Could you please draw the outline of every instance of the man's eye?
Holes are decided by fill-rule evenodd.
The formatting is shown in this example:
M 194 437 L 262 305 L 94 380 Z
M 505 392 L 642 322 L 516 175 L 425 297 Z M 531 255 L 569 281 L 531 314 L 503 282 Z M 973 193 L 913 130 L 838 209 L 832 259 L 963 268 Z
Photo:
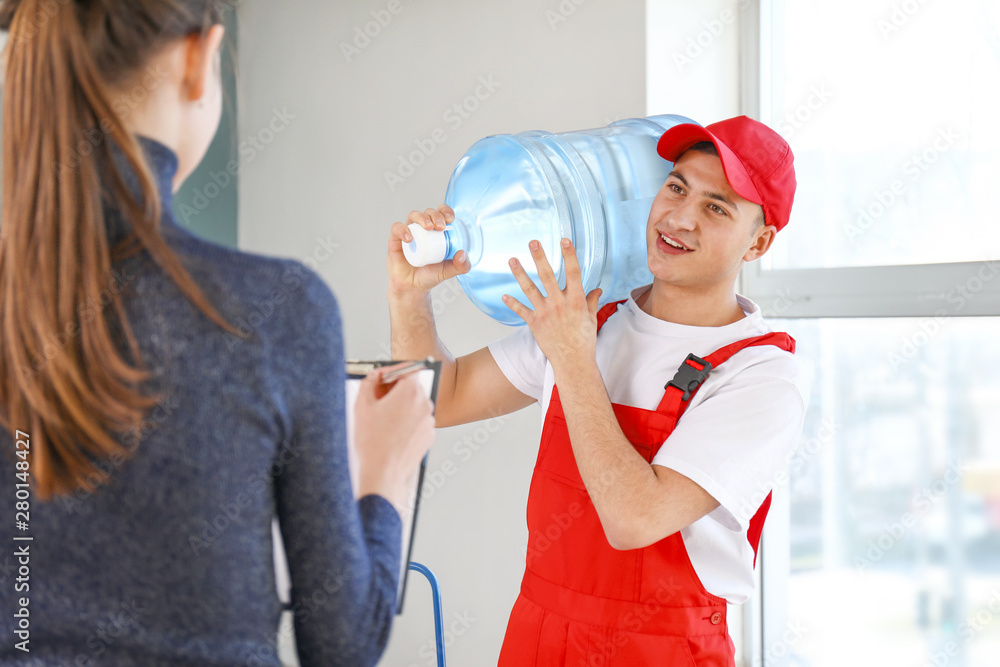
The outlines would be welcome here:
M 681 187 L 675 184 L 668 184 L 669 189 L 678 194 L 680 194 L 683 192 Z
M 719 206 L 715 204 L 711 204 L 710 207 L 712 211 L 718 214 L 723 215 L 727 215 L 727 212 Z

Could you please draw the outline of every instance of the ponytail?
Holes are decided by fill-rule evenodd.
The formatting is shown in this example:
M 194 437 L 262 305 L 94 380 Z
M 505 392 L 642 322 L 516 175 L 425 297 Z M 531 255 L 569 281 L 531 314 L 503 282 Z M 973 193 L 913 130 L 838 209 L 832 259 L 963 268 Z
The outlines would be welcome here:
M 111 434 L 138 431 L 144 415 L 162 397 L 143 393 L 140 386 L 149 378 L 117 290 L 107 290 L 114 262 L 144 250 L 192 302 L 219 326 L 239 336 L 238 331 L 217 313 L 159 233 L 161 202 L 140 146 L 113 108 L 107 83 L 135 71 L 167 40 L 206 30 L 220 19 L 217 0 L 184 3 L 179 0 L 23 0 L 0 2 L 0 29 L 8 30 L 2 109 L 2 205 L 0 209 L 0 424 L 9 431 L 20 430 L 30 434 L 29 462 L 34 494 L 43 500 L 79 489 L 91 491 L 108 479 L 94 463 L 127 458 L 135 451 Z M 134 234 L 110 249 L 103 205 L 113 200 Z M 138 193 L 130 189 L 114 155 L 115 148 L 138 179 Z M 128 355 L 115 343 L 124 336 Z

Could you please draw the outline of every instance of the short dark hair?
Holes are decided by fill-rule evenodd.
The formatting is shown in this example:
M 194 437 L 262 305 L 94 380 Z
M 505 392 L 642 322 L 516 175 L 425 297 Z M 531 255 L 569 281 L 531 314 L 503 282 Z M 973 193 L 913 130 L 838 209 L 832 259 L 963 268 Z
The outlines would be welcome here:
M 691 151 L 700 152 L 719 157 L 718 151 L 715 145 L 709 141 L 700 141 L 687 148 L 684 152 Z
M 716 157 L 720 157 L 718 151 L 715 145 L 709 141 L 700 141 L 687 148 L 678 158 L 678 161 L 685 152 L 693 151 L 711 155 Z M 754 226 L 754 232 L 765 225 L 765 220 L 762 207 L 759 207 L 760 210 L 756 218 L 756 223 Z

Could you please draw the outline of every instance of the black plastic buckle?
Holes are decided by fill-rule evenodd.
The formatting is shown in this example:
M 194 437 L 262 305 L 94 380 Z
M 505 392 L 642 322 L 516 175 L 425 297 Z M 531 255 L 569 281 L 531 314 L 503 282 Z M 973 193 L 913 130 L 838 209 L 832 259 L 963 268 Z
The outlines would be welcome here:
M 691 392 L 696 391 L 700 385 L 708 376 L 712 368 L 712 364 L 701 358 L 693 354 L 689 354 L 682 364 L 680 365 L 676 374 L 664 387 L 674 386 L 684 392 L 682 400 L 687 402 L 691 396 Z M 703 368 L 700 370 L 689 362 L 694 362 Z

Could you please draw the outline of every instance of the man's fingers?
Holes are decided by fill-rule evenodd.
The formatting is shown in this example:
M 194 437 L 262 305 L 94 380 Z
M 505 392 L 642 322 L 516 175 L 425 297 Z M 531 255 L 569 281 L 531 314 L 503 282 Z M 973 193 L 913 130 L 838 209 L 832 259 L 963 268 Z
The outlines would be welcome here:
M 580 265 L 572 242 L 565 237 L 561 242 L 562 254 L 566 279 L 566 287 L 567 291 L 583 293 L 583 289 Z
M 408 243 L 412 240 L 412 236 L 404 223 L 396 222 L 391 227 L 389 241 L 389 249 L 401 252 L 401 243 Z
M 525 295 L 536 309 L 540 307 L 545 297 L 524 270 L 524 268 L 516 258 L 512 258 L 509 262 L 512 272 L 514 276 Z
M 525 306 L 519 301 L 513 297 L 505 294 L 502 299 L 505 304 L 509 308 L 523 320 L 527 323 L 529 318 L 533 315 L 533 311 Z
M 430 220 L 433 225 L 433 229 L 440 230 L 444 230 L 446 223 L 445 215 L 437 209 L 432 208 L 428 208 L 423 212 Z
M 446 204 L 442 204 L 438 206 L 438 211 L 444 215 L 447 223 L 453 222 L 455 218 L 455 212 L 451 207 Z
M 442 282 L 455 276 L 466 273 L 471 269 L 471 265 L 468 259 L 466 251 L 460 250 L 451 261 L 442 262 L 440 281 Z
M 538 275 L 547 295 L 551 296 L 560 290 L 551 266 L 539 241 L 534 240 L 529 243 L 529 250 L 536 266 Z
M 422 211 L 412 210 L 407 217 L 405 225 L 407 225 L 415 223 L 421 225 L 424 229 L 432 230 L 436 227 L 433 221 L 426 211 Z M 430 211 L 434 209 L 426 209 Z
M 593 318 L 599 310 L 599 301 L 603 291 L 601 288 L 596 288 L 589 293 L 586 298 L 589 312 Z
M 445 204 L 441 204 L 437 209 L 433 208 L 428 208 L 423 211 L 413 210 L 408 214 L 404 227 L 414 223 L 421 225 L 424 229 L 431 230 L 443 230 L 446 225 L 454 221 L 455 217 L 453 209 Z

